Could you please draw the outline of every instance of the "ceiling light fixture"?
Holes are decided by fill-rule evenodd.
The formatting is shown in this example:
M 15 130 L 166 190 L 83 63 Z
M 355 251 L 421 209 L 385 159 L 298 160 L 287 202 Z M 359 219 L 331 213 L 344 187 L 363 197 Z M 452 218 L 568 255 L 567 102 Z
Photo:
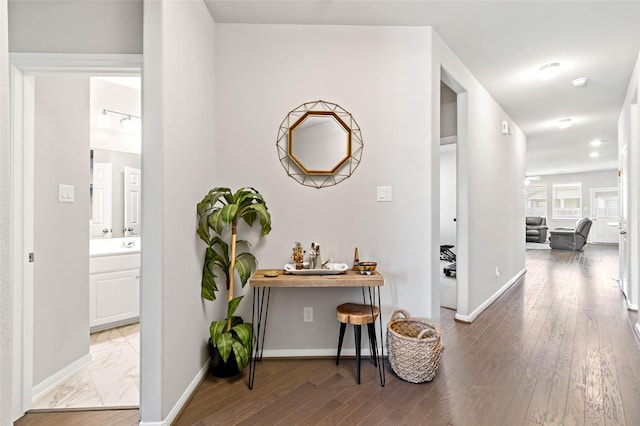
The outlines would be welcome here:
M 127 130 L 139 130 L 141 117 L 134 115 L 117 111 L 107 109 L 103 109 L 103 110 L 98 119 L 98 126 L 102 128 L 111 128 L 112 124 L 111 117 L 107 114 L 116 114 L 124 117 L 120 121 L 121 127 Z M 132 119 L 136 119 L 135 121 Z
M 596 147 L 601 145 L 603 141 L 601 140 L 594 140 L 589 144 L 592 146 Z
M 592 152 L 591 154 L 590 152 L 590 156 L 591 158 L 595 158 L 599 157 L 600 154 L 597 152 Z
M 559 74 L 560 67 L 560 63 L 556 62 L 552 62 L 554 63 L 549 63 L 539 68 L 539 77 L 543 80 L 549 80 L 555 77 Z
M 571 118 L 566 118 L 558 121 L 557 126 L 562 129 L 564 129 L 572 126 L 573 123 Z
M 579 77 L 581 78 L 576 78 L 570 82 L 575 87 L 581 87 L 585 86 L 588 80 L 588 78 L 584 77 Z

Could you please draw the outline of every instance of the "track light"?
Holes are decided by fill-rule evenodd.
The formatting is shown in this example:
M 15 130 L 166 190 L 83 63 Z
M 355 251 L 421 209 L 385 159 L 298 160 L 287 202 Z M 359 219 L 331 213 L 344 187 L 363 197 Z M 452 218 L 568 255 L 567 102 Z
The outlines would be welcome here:
M 126 130 L 139 130 L 141 122 L 141 117 L 130 114 L 125 113 L 107 109 L 103 109 L 103 110 L 98 119 L 98 127 L 105 128 L 111 128 L 112 124 L 111 117 L 107 114 L 117 114 L 123 116 L 123 118 L 119 120 L 121 127 Z

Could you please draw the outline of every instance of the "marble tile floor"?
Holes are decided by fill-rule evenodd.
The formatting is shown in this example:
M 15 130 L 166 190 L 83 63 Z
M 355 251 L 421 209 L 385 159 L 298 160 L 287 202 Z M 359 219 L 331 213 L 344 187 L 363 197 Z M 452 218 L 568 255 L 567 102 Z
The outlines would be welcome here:
M 94 333 L 90 337 L 90 350 L 93 359 L 90 364 L 33 403 L 31 410 L 54 409 L 121 407 L 139 406 L 139 348 L 140 334 L 139 323 L 136 323 Z

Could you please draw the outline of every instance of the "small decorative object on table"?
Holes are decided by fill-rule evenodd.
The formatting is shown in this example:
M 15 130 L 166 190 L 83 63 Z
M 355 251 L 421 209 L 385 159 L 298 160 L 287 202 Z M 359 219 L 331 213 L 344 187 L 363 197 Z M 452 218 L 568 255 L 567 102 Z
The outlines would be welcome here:
M 371 273 L 375 271 L 377 264 L 377 262 L 373 262 L 367 261 L 369 262 L 358 262 L 357 264 L 357 268 L 362 275 L 371 275 Z
M 387 344 L 390 364 L 393 370 L 401 379 L 414 383 L 420 383 L 432 380 L 440 363 L 443 347 L 441 341 L 441 333 L 435 326 L 419 318 L 412 318 L 405 310 L 395 310 L 392 315 L 391 320 L 387 326 Z M 406 318 L 398 318 L 398 314 L 402 314 Z
M 353 270 L 355 271 L 359 270 L 358 268 L 359 258 L 358 249 L 356 246 L 354 254 Z
M 311 248 L 311 249 L 309 253 L 309 269 L 321 269 L 322 267 L 321 257 L 320 252 L 320 246 L 312 241 Z
M 293 253 L 291 257 L 294 262 L 296 266 L 296 269 L 303 269 L 304 263 L 304 254 L 305 252 L 300 242 L 295 242 L 295 246 L 293 248 Z

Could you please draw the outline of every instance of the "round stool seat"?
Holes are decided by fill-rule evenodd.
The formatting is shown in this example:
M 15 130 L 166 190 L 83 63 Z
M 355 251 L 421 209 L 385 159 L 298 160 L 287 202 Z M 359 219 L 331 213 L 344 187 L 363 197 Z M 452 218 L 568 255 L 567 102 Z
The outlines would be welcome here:
M 378 306 L 373 306 L 373 317 L 372 314 L 372 306 L 365 304 L 346 303 L 339 305 L 336 309 L 336 319 L 342 323 L 347 323 L 356 325 L 360 325 L 374 323 L 379 314 L 379 310 Z

